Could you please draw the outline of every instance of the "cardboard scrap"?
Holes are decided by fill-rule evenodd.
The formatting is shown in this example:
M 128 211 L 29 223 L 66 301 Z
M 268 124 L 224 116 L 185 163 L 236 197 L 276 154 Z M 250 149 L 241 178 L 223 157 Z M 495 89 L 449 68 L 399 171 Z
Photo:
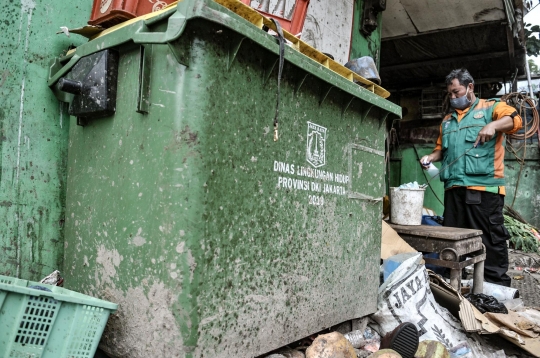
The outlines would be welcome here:
M 513 311 L 509 310 L 507 314 L 487 312 L 483 315 L 486 317 L 492 322 L 500 327 L 504 327 L 517 333 L 520 335 L 532 338 L 538 337 L 538 334 L 533 331 L 529 331 L 536 325 L 530 321 L 526 318 L 520 315 Z M 529 327 L 524 329 L 520 327 Z
M 503 336 L 503 337 L 519 346 L 525 345 L 525 342 L 522 337 L 517 332 L 503 328 L 501 328 L 499 332 L 498 331 L 499 335 Z
M 501 328 L 499 335 L 522 349 L 526 351 L 535 357 L 540 357 L 540 337 L 535 338 L 531 338 L 522 336 L 515 332 L 507 329 Z
M 442 277 L 429 270 L 428 271 L 430 279 L 430 287 L 437 302 L 443 307 L 449 310 L 455 317 L 459 317 L 464 328 L 468 332 L 477 332 L 483 334 L 490 333 L 496 333 L 499 331 L 499 327 L 494 324 L 466 299 L 449 284 L 441 278 Z
M 540 318 L 540 312 L 530 308 L 521 312 L 517 312 L 510 310 L 508 314 L 487 313 L 483 314 L 458 292 L 438 275 L 428 270 L 430 281 L 430 287 L 438 304 L 447 309 L 453 314 L 460 319 L 464 328 L 468 332 L 477 332 L 481 334 L 497 334 L 534 356 L 540 358 L 540 337 L 537 332 L 540 327 L 536 318 Z
M 473 305 L 469 303 L 473 310 L 473 314 L 480 328 L 478 332 L 481 334 L 494 334 L 499 332 L 500 328 L 486 317 L 477 309 Z M 465 297 L 464 300 L 466 300 Z
M 397 254 L 403 253 L 414 252 L 418 252 L 401 238 L 397 232 L 384 221 L 382 221 L 382 231 L 381 254 L 381 259 L 386 259 Z
M 537 327 L 538 328 L 540 328 L 540 311 L 530 308 L 526 308 L 524 309 L 517 312 L 517 313 L 522 316 L 527 318 L 530 321 L 534 323 Z

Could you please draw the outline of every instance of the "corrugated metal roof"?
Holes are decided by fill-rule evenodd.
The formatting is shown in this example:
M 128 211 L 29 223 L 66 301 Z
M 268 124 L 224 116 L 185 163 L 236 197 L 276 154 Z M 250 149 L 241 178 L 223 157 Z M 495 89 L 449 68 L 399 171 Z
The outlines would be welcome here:
M 523 46 L 523 33 L 519 31 L 519 26 L 524 24 L 519 12 L 524 10 L 520 0 L 516 0 L 517 9 L 511 0 L 476 0 L 472 1 L 424 0 L 397 0 L 388 2 L 387 9 L 383 14 L 383 21 L 380 74 L 383 86 L 389 89 L 399 89 L 441 83 L 448 72 L 454 68 L 467 67 L 475 78 L 492 79 L 496 81 L 511 77 L 517 70 L 519 75 L 523 73 L 525 61 Z M 510 24 L 518 25 L 511 28 Z
M 485 0 L 463 1 L 433 0 L 401 0 L 399 1 L 389 1 L 387 9 L 383 12 L 382 33 L 382 39 L 387 38 L 408 35 L 415 35 L 427 32 L 453 28 L 487 22 L 506 20 L 504 4 L 502 0 Z

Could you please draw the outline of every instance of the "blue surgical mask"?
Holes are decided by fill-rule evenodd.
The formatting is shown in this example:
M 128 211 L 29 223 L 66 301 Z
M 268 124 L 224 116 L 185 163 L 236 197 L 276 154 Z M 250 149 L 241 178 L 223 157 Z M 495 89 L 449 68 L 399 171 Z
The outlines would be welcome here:
M 450 99 L 450 104 L 452 108 L 457 109 L 463 110 L 471 105 L 472 101 L 468 99 L 467 94 L 468 96 L 469 87 L 467 87 L 467 90 L 465 95 L 454 99 Z

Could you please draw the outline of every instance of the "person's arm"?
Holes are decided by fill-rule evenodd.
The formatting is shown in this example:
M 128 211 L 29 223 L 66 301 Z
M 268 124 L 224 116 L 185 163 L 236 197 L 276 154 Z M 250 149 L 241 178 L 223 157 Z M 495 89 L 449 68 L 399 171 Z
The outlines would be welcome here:
M 478 134 L 475 146 L 479 143 L 483 143 L 492 139 L 496 132 L 511 134 L 515 133 L 522 127 L 523 121 L 517 112 L 515 108 L 510 106 L 504 102 L 500 102 L 496 104 L 495 103 L 492 117 L 492 121 L 482 128 Z
M 482 128 L 478 134 L 476 141 L 474 145 L 476 147 L 479 143 L 483 143 L 488 141 L 492 139 L 496 132 L 508 132 L 514 128 L 514 119 L 509 116 L 503 116 L 502 118 L 492 121 Z

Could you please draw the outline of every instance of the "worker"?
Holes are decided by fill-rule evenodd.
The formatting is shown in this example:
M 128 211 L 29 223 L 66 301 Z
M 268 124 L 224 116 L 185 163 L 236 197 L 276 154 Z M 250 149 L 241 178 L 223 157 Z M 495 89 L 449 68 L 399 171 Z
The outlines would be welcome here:
M 440 178 L 444 183 L 445 192 L 444 199 L 444 226 L 482 230 L 482 241 L 486 248 L 486 256 L 484 272 L 485 281 L 510 287 L 511 279 L 506 273 L 509 265 L 507 246 L 509 234 L 504 225 L 503 211 L 505 191 L 504 166 L 505 146 L 505 134 L 513 134 L 522 127 L 522 119 L 514 108 L 496 99 L 485 100 L 477 98 L 474 93 L 474 80 L 466 69 L 455 69 L 446 78 L 446 85 L 450 100 L 451 112 L 445 116 L 442 122 L 436 146 L 432 153 L 421 158 L 420 163 L 426 170 L 431 162 L 442 161 Z

